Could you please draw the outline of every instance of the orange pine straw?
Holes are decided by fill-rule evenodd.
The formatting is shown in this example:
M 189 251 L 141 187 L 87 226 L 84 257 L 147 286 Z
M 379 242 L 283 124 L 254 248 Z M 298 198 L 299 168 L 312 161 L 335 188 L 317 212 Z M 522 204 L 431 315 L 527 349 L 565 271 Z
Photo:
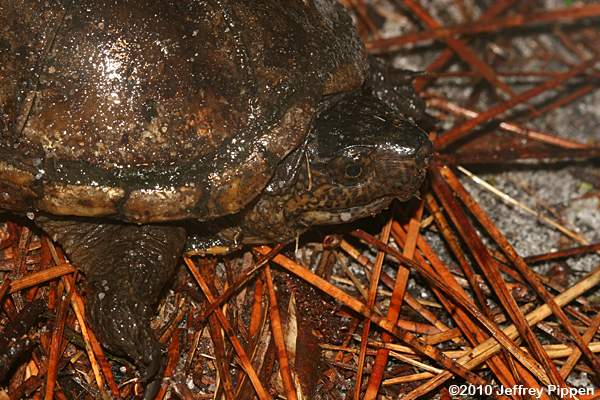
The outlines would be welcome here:
M 164 373 L 164 377 L 168 378 L 172 376 L 174 372 L 178 362 L 180 353 L 179 346 L 179 334 L 174 334 L 168 349 L 168 358 Z M 161 386 L 156 396 L 155 395 L 155 400 L 162 400 L 166 393 L 169 385 L 165 381 Z
M 114 379 L 112 372 L 111 367 L 107 360 L 103 350 L 100 343 L 91 329 L 87 329 L 87 336 L 89 340 L 89 343 L 93 353 L 96 357 L 99 365 L 105 378 L 112 393 L 114 398 L 120 398 L 120 391 Z M 77 296 L 73 301 L 77 303 L 83 312 L 83 302 L 81 298 L 78 293 L 74 293 L 74 297 Z
M 361 389 L 362 385 L 362 379 L 367 348 L 367 344 L 370 330 L 370 321 L 368 318 L 363 321 L 363 326 L 356 378 L 354 386 L 354 400 L 360 400 Z M 385 258 L 385 253 L 379 250 L 373 268 L 371 272 L 370 283 L 367 301 L 367 306 L 370 310 L 374 310 L 377 294 L 377 290 L 382 270 L 383 262 Z M 387 243 L 389 239 L 391 230 L 392 219 L 390 219 L 383 228 L 381 234 L 381 238 L 382 242 Z
M 511 122 L 502 121 L 499 125 L 499 127 L 508 132 L 538 141 L 539 142 L 550 144 L 565 148 L 576 149 L 584 149 L 589 147 L 588 145 L 569 139 L 543 132 L 526 128 Z M 435 107 L 452 113 L 470 118 L 477 118 L 480 114 L 474 110 L 468 109 L 450 101 L 437 97 L 432 97 L 427 100 L 427 105 Z
M 547 290 L 543 284 L 536 275 L 527 265 L 485 212 L 472 198 L 461 185 L 458 179 L 450 169 L 446 167 L 440 170 L 442 176 L 460 198 L 463 203 L 468 206 L 472 213 L 478 220 L 500 247 L 508 258 L 538 295 L 552 310 L 554 315 L 558 318 L 577 346 L 594 369 L 596 374 L 600 373 L 600 361 L 591 351 L 581 336 L 565 313 L 555 302 L 552 296 Z
M 2 301 L 5 295 L 8 291 L 9 287 L 10 287 L 12 282 L 11 282 L 10 278 L 6 277 L 4 281 L 0 287 L 0 302 Z
M 407 292 L 403 298 L 409 306 L 426 320 L 431 323 L 434 327 L 420 323 L 418 328 L 415 322 L 398 319 L 397 324 L 402 328 L 415 332 L 427 334 L 436 334 L 450 329 L 430 311 L 424 307 L 413 297 Z M 339 244 L 340 248 L 356 261 L 369 270 L 373 268 L 373 264 L 354 247 L 344 240 L 341 240 Z M 393 290 L 395 285 L 395 282 L 385 271 L 381 271 L 381 280 L 383 284 Z M 391 226 L 393 227 L 396 222 Z M 437 329 L 437 331 L 432 330 Z
M 93 349 L 91 336 L 89 334 L 87 324 L 84 317 L 85 311 L 84 303 L 81 297 L 78 293 L 75 287 L 75 280 L 73 275 L 64 275 L 61 280 L 63 284 L 68 291 L 72 292 L 71 301 L 71 305 L 78 321 L 88 357 L 92 368 L 98 389 L 104 399 L 110 399 L 104 388 L 104 383 L 100 369 L 102 368 L 110 387 L 112 392 L 118 394 L 119 390 L 114 380 L 110 366 L 106 360 L 100 345 L 94 336 L 95 343 L 98 351 L 99 356 L 104 362 L 99 366 Z M 52 257 L 58 266 L 66 264 L 66 259 L 60 248 L 57 249 L 49 238 L 45 238 Z
M 328 282 L 316 275 L 306 268 L 284 256 L 280 254 L 274 257 L 273 261 L 288 271 L 304 280 L 337 300 L 356 312 L 368 318 L 383 329 L 391 333 L 404 342 L 409 344 L 417 351 L 432 359 L 449 370 L 450 372 L 460 376 L 467 381 L 476 385 L 487 384 L 485 380 L 444 355 L 437 349 L 428 345 L 422 340 L 416 336 L 400 328 L 396 327 L 387 320 L 371 312 L 365 305 L 334 285 Z M 261 254 L 267 254 L 271 249 L 267 246 L 258 246 L 253 249 Z
M 251 313 L 250 322 L 248 330 L 248 338 L 254 338 L 258 334 L 261 324 L 262 306 L 263 282 L 258 278 L 254 287 L 253 304 L 251 309 Z
M 251 268 L 242 272 L 241 276 L 238 276 L 235 282 L 223 293 L 205 310 L 197 318 L 197 320 L 202 321 L 218 307 L 219 307 L 229 300 L 233 294 L 238 292 L 238 290 L 249 282 L 254 276 L 254 274 L 270 261 L 272 257 L 284 248 L 285 244 L 277 244 L 271 253 L 262 257 L 257 260 L 255 265 Z
M 449 37 L 444 39 L 445 44 L 452 49 L 464 62 L 468 64 L 493 86 L 501 90 L 512 97 L 514 93 L 510 86 L 499 79 L 493 69 L 485 62 L 463 41 L 459 39 Z M 426 9 L 415 0 L 404 0 L 403 4 L 412 11 L 412 13 L 431 29 L 441 28 L 442 24 L 429 14 Z
M 449 302 L 446 295 L 435 288 L 431 289 L 453 318 L 465 337 L 471 345 L 476 346 L 490 337 L 463 309 L 457 308 L 453 302 Z M 416 253 L 416 259 L 422 265 L 426 265 L 424 258 L 430 263 L 432 268 L 450 287 L 454 288 L 463 299 L 472 303 L 473 301 L 467 293 L 458 283 L 448 268 L 439 258 L 436 253 L 423 238 L 419 237 L 417 241 L 417 245 L 421 253 Z M 514 387 L 517 383 L 513 374 L 502 358 L 496 355 L 487 360 L 488 367 L 505 387 Z M 430 213 L 434 215 L 438 227 L 452 249 L 452 240 L 456 240 L 450 231 L 446 221 L 433 197 L 429 193 L 425 197 Z M 525 368 L 519 375 L 528 387 L 538 388 L 539 385 L 533 376 Z M 453 250 L 467 277 L 471 267 L 465 259 L 461 264 L 461 257 L 465 258 L 457 246 Z M 392 232 L 396 241 L 402 244 L 405 239 L 405 234 L 398 224 L 394 224 Z M 473 291 L 477 293 L 479 289 L 478 282 L 473 277 L 470 281 L 474 286 Z M 481 295 L 482 300 L 481 304 L 485 304 L 485 297 Z
M 257 279 L 254 288 L 253 302 L 248 330 L 248 344 L 247 348 L 249 353 L 253 354 L 259 341 L 261 338 L 259 334 L 265 322 L 265 318 L 266 314 L 263 315 L 263 310 L 262 299 L 264 287 L 263 283 L 261 279 Z M 237 393 L 240 394 L 246 384 L 247 375 L 242 372 L 244 371 L 239 371 L 238 376 L 242 376 L 237 380 L 238 384 Z
M 71 292 L 69 292 L 61 301 L 57 313 L 54 327 L 52 335 L 48 365 L 45 395 L 44 400 L 52 400 L 54 397 L 54 391 L 56 384 L 56 380 L 58 369 L 58 364 L 61 354 L 63 335 L 67 314 L 68 305 L 70 300 Z
M 100 344 L 96 341 L 97 350 L 99 350 L 104 363 L 99 365 L 92 345 L 92 341 L 88 327 L 84 317 L 85 310 L 83 301 L 80 295 L 75 291 L 73 279 L 69 280 L 68 277 L 64 277 L 63 281 L 66 287 L 73 291 L 73 294 L 71 298 L 71 305 L 74 311 L 78 321 L 84 342 L 86 350 L 98 388 L 104 399 L 108 399 L 109 397 L 104 388 L 104 382 L 100 373 L 101 367 L 108 381 L 114 381 L 109 386 L 111 387 L 111 391 L 119 393 L 118 387 L 117 387 L 111 372 L 110 366 L 106 360 L 104 354 L 100 348 Z
M 278 307 L 278 303 L 272 279 L 270 267 L 267 264 L 264 269 L 263 273 L 269 294 L 270 308 L 270 312 L 269 310 L 272 331 L 280 368 L 279 372 L 282 379 L 283 385 L 286 392 L 286 398 L 292 400 L 297 400 L 296 390 L 294 385 L 285 343 L 281 319 Z
M 223 390 L 225 399 L 232 400 L 235 398 L 233 385 L 230 372 L 229 371 L 228 360 L 223 332 L 219 325 L 219 318 L 212 312 L 208 318 L 209 322 L 208 327 L 210 336 L 213 344 L 213 348 L 215 357 L 214 362 L 216 365 L 220 384 Z M 215 265 L 214 259 L 201 258 L 200 263 L 201 272 L 206 276 L 214 276 L 212 269 Z M 217 292 L 214 282 L 206 281 L 207 286 L 212 292 Z M 220 389 L 218 385 L 215 392 L 219 392 Z
M 600 268 L 597 269 L 583 278 L 573 285 L 556 296 L 555 300 L 559 305 L 564 306 L 582 295 L 587 291 L 599 285 L 600 281 Z M 488 339 L 466 353 L 458 359 L 462 361 L 470 368 L 476 368 L 490 357 L 500 351 L 501 346 L 495 338 L 488 338 Z M 448 372 L 443 372 L 415 389 L 404 397 L 404 400 L 412 400 L 422 396 L 449 380 L 453 376 Z M 552 315 L 551 311 L 548 305 L 544 304 L 526 316 L 529 325 L 534 326 L 545 319 Z M 506 335 L 514 340 L 520 335 L 514 324 L 504 328 L 503 331 Z
M 550 384 L 549 380 L 540 364 L 528 354 L 522 350 L 504 333 L 500 329 L 496 324 L 485 316 L 481 312 L 474 304 L 467 300 L 455 289 L 447 284 L 439 275 L 432 271 L 428 265 L 421 264 L 408 259 L 395 249 L 382 243 L 372 236 L 365 232 L 360 230 L 356 230 L 352 234 L 379 249 L 385 249 L 388 253 L 412 268 L 415 269 L 432 284 L 443 292 L 445 296 L 449 297 L 476 319 L 494 336 L 494 340 L 498 342 L 518 360 L 540 379 L 545 384 Z M 410 343 L 413 347 L 417 348 L 416 343 Z M 385 329 L 385 325 L 378 322 Z
M 528 324 L 524 315 L 519 308 L 498 268 L 495 261 L 489 252 L 463 210 L 458 204 L 448 185 L 438 170 L 432 174 L 433 187 L 436 194 L 443 204 L 455 225 L 490 284 L 491 288 L 495 293 L 512 322 L 516 325 L 523 338 L 528 344 L 532 353 L 541 364 L 553 384 L 562 387 L 566 387 L 564 380 L 560 375 L 555 365 L 544 350 L 538 338 Z
M 455 234 L 451 229 L 448 222 L 443 214 L 434 197 L 429 192 L 425 197 L 426 204 L 430 212 L 434 217 L 439 230 L 460 266 L 481 308 L 486 316 L 491 316 L 492 314 L 487 305 L 486 297 L 481 289 L 475 273 L 470 264 L 467 260 Z M 483 332 L 462 310 L 458 309 L 450 313 L 470 344 L 475 346 L 488 338 L 487 333 Z M 435 270 L 450 284 L 458 290 L 465 298 L 472 301 L 465 291 L 455 281 L 451 274 L 438 258 L 436 254 L 421 237 L 418 244 L 419 248 L 430 262 Z M 513 387 L 518 383 L 515 379 L 518 375 L 512 371 L 507 357 L 504 359 L 497 355 L 490 358 L 487 363 L 491 370 L 505 387 Z M 520 374 L 523 381 L 528 383 L 528 387 L 538 387 L 537 383 L 530 373 Z
M 222 329 L 220 329 L 218 317 L 213 312 L 209 317 L 209 331 L 213 345 L 213 349 L 215 357 L 214 363 L 215 362 L 226 400 L 233 400 L 235 397 L 232 380 L 228 368 L 228 359 L 225 348 L 225 341 L 222 333 Z
M 582 353 L 578 348 L 574 348 L 571 354 L 560 370 L 561 375 L 565 380 L 568 376 L 577 363 Z M 585 332 L 582 338 L 587 347 L 590 342 L 600 327 L 600 313 L 597 313 L 591 322 L 588 328 Z
M 476 127 L 504 113 L 510 109 L 533 98 L 538 96 L 547 91 L 554 88 L 585 71 L 595 64 L 600 59 L 599 55 L 574 67 L 570 70 L 557 76 L 556 78 L 550 79 L 543 83 L 514 96 L 507 100 L 497 104 L 480 113 L 477 117 L 468 120 L 458 125 L 437 137 L 435 141 L 435 148 L 442 149 L 470 134 Z
M 410 270 L 399 263 L 392 295 L 388 312 L 386 318 L 394 325 L 399 318 L 402 304 L 406 291 Z M 365 400 L 375 400 L 382 381 L 387 363 L 390 350 L 386 349 L 378 349 L 376 355 L 371 374 L 365 394 Z M 414 217 L 410 219 L 407 241 L 403 249 L 403 255 L 410 259 L 413 258 L 416 248 L 416 243 L 420 228 L 420 222 L 423 211 L 423 203 L 422 200 Z M 382 335 L 382 341 L 386 343 L 391 342 L 393 338 L 386 331 Z M 379 254 L 386 256 L 384 252 L 380 251 Z
M 221 325 L 221 326 L 228 336 L 240 361 L 240 364 L 245 371 L 253 385 L 257 395 L 261 399 L 271 399 L 271 396 L 267 393 L 250 361 L 248 356 L 242 345 L 237 338 L 227 319 L 221 310 L 218 308 L 214 311 Z M 210 304 L 214 302 L 215 298 L 204 279 L 200 274 L 194 262 L 188 257 L 184 257 L 184 261 L 185 263 L 206 297 Z
M 478 21 L 484 22 L 498 16 L 508 9 L 517 0 L 496 0 L 490 5 L 480 17 Z M 447 47 L 432 61 L 426 69 L 427 72 L 434 72 L 442 69 L 451 61 L 455 54 L 453 50 Z M 423 91 L 426 86 L 430 81 L 423 78 L 417 78 L 414 83 L 415 91 L 419 92 Z M 467 43 L 468 37 L 463 40 Z
M 600 6 L 591 4 L 585 6 L 561 8 L 552 10 L 533 13 L 524 15 L 518 14 L 492 20 L 482 21 L 470 22 L 448 27 L 442 26 L 428 30 L 407 33 L 400 36 L 391 37 L 377 40 L 373 40 L 366 45 L 369 50 L 380 50 L 392 51 L 404 45 L 433 40 L 443 40 L 459 35 L 474 35 L 496 31 L 518 28 L 529 27 L 542 24 L 566 22 L 572 23 L 580 19 L 587 18 L 594 18 L 600 16 Z
M 73 266 L 67 263 L 65 263 L 41 271 L 30 274 L 20 279 L 13 281 L 10 285 L 9 293 L 11 294 L 19 291 L 57 278 L 75 272 L 76 270 Z

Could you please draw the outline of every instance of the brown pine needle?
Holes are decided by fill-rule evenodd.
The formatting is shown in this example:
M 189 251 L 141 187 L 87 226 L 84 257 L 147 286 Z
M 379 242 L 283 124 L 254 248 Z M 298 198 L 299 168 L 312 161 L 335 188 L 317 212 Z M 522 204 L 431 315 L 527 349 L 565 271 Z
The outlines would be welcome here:
M 510 96 L 514 96 L 514 92 L 509 86 L 499 79 L 491 67 L 478 56 L 463 40 L 451 37 L 443 38 L 446 45 L 454 51 L 464 62 L 468 64 L 494 87 L 499 89 Z M 442 24 L 435 19 L 428 11 L 415 0 L 404 0 L 404 5 L 420 20 L 431 29 L 437 29 L 442 27 Z
M 56 380 L 58 371 L 58 365 L 61 354 L 64 328 L 66 321 L 68 306 L 71 294 L 70 291 L 61 301 L 58 308 L 53 329 L 48 364 L 48 368 L 46 376 L 46 386 L 44 400 L 52 400 L 54 397 L 54 392 L 56 384 Z
M 213 350 L 215 357 L 214 361 L 217 371 L 217 379 L 223 390 L 225 399 L 228 400 L 232 400 L 235 398 L 233 384 L 231 379 L 231 375 L 228 370 L 226 349 L 222 331 L 219 325 L 218 317 L 213 313 L 208 318 L 209 322 L 208 326 L 209 332 L 213 346 Z M 216 392 L 219 392 L 219 385 L 217 385 Z
M 565 363 L 560 370 L 561 375 L 566 379 L 570 373 L 577 363 L 582 353 L 579 349 L 575 348 L 570 354 L 568 359 Z M 582 341 L 588 346 L 588 344 L 592 339 L 595 335 L 600 327 L 600 313 L 597 313 L 591 322 L 590 325 L 582 337 Z M 593 352 L 590 345 L 589 350 Z M 595 372 L 598 373 L 597 369 Z
M 367 347 L 367 341 L 370 330 L 370 321 L 367 317 L 363 323 L 363 327 L 361 344 L 361 348 L 357 365 L 357 373 L 354 385 L 354 400 L 360 400 L 361 396 L 362 379 Z M 385 256 L 385 252 L 379 251 L 377 255 L 371 272 L 369 289 L 367 301 L 367 306 L 369 310 L 373 310 L 376 301 L 377 291 L 382 270 L 382 267 Z M 381 234 L 381 239 L 384 243 L 388 242 L 390 236 L 392 220 L 390 219 L 383 228 Z M 395 321 L 389 321 L 394 325 L 395 325 Z M 366 394 L 366 398 L 370 398 L 369 394 Z
M 15 281 L 11 282 L 9 292 L 11 294 L 27 288 L 38 285 L 68 274 L 73 273 L 77 270 L 68 263 L 65 263 L 37 272 L 29 274 Z
M 543 143 L 547 143 L 565 148 L 579 149 L 588 147 L 587 145 L 554 135 L 548 133 L 522 127 L 512 122 L 506 122 L 502 121 L 499 125 L 500 128 L 508 132 L 538 141 Z M 427 100 L 427 105 L 437 108 L 470 118 L 475 118 L 479 116 L 478 112 L 462 107 L 459 105 L 438 97 L 432 97 Z
M 84 317 L 85 313 L 83 300 L 78 293 L 74 290 L 71 300 L 71 306 L 74 311 L 78 321 L 87 353 L 97 386 L 104 400 L 111 398 L 104 388 L 104 381 L 100 372 L 101 368 L 110 383 L 111 392 L 118 394 L 119 390 L 115 382 L 110 368 L 99 343 L 93 334 L 89 330 Z M 73 282 L 63 278 L 67 288 L 74 288 Z M 96 353 L 102 361 L 101 367 L 96 358 Z
M 268 289 L 270 304 L 269 311 L 273 336 L 279 363 L 279 371 L 286 394 L 286 399 L 297 400 L 296 389 L 294 386 L 294 379 L 293 379 L 283 333 L 282 323 L 278 307 L 278 303 L 272 278 L 270 267 L 266 265 L 263 271 L 263 275 Z
M 497 104 L 480 113 L 479 116 L 468 120 L 456 126 L 448 131 L 437 137 L 435 142 L 436 148 L 441 149 L 448 147 L 451 144 L 467 136 L 478 126 L 506 112 L 514 107 L 540 95 L 545 92 L 556 87 L 592 67 L 600 58 L 600 55 L 576 66 L 570 70 L 533 88 L 512 97 L 508 100 Z
M 564 312 L 554 301 L 552 297 L 538 277 L 527 265 L 485 212 L 474 200 L 462 186 L 456 177 L 449 168 L 442 168 L 441 173 L 455 192 L 487 231 L 495 242 L 499 245 L 502 250 L 521 274 L 542 300 L 548 304 L 576 344 L 583 353 L 589 363 L 593 366 L 595 371 L 600 371 L 600 361 L 589 350 L 586 343 L 575 329 L 573 325 Z
M 405 383 L 409 383 L 418 381 L 428 379 L 435 376 L 435 375 L 429 372 L 420 373 L 408 375 L 392 378 L 387 379 L 382 382 L 382 385 L 393 385 Z
M 600 284 L 600 266 L 598 266 L 595 271 L 554 298 L 555 303 L 562 307 L 580 296 L 584 293 Z M 464 363 L 473 370 L 490 357 L 497 353 L 502 348 L 493 336 L 482 343 L 457 360 Z M 431 391 L 452 377 L 452 373 L 444 372 L 428 382 L 415 389 L 410 393 L 406 395 L 406 399 L 413 400 Z M 526 315 L 527 322 L 530 326 L 534 326 L 552 314 L 549 306 L 545 304 Z M 514 340 L 520 335 L 515 325 L 511 325 L 501 330 L 505 335 Z
M 436 274 L 427 267 L 404 257 L 396 250 L 384 244 L 365 232 L 358 230 L 353 232 L 354 235 L 379 249 L 384 249 L 410 267 L 415 269 L 438 289 L 442 291 L 467 311 L 483 325 L 502 345 L 510 353 L 540 379 L 543 384 L 551 384 L 547 376 L 541 366 L 529 355 L 523 352 L 499 329 L 495 323 L 484 316 L 477 307 L 470 302 L 465 300 L 456 290 L 449 286 Z
M 401 307 L 406 293 L 410 270 L 399 263 L 392 295 L 388 312 L 386 317 L 391 323 L 395 323 L 399 319 Z M 389 352 L 385 348 L 377 351 L 371 374 L 366 391 L 365 400 L 375 400 L 379 391 L 379 387 L 382 381 L 387 363 Z M 418 210 L 415 216 L 409 220 L 408 238 L 403 250 L 403 255 L 410 259 L 413 258 L 416 248 L 416 243 L 420 228 L 420 221 L 423 211 L 423 202 L 421 202 Z M 384 332 L 381 339 L 385 342 L 390 342 L 393 338 L 388 333 Z M 380 251 L 379 254 L 386 256 L 384 252 Z
M 0 300 L 1 302 L 4 298 L 10 287 L 12 282 L 10 279 L 11 278 L 6 278 L 0 287 Z
M 418 351 L 434 360 L 455 374 L 459 375 L 469 382 L 478 385 L 485 384 L 485 380 L 473 373 L 464 369 L 462 365 L 455 363 L 443 355 L 439 350 L 424 343 L 421 339 L 406 331 L 392 325 L 389 321 L 374 314 L 362 303 L 335 286 L 316 275 L 306 268 L 284 256 L 280 254 L 273 258 L 273 261 L 288 271 L 306 281 L 327 294 L 333 297 L 351 309 L 370 319 L 371 321 L 406 343 L 408 343 Z M 271 249 L 266 246 L 253 247 L 259 254 L 267 254 Z
M 166 379 L 172 376 L 176 368 L 179 357 L 179 334 L 174 334 L 168 348 L 168 357 L 166 366 L 163 374 Z M 166 394 L 169 385 L 167 381 L 162 384 L 158 392 L 155 397 L 155 400 L 162 400 Z
M 485 22 L 500 15 L 510 7 L 517 0 L 496 0 L 483 12 L 478 21 L 481 22 Z M 431 72 L 441 70 L 453 59 L 455 53 L 451 48 L 447 47 L 430 63 L 426 70 L 427 72 Z M 415 79 L 414 87 L 417 92 L 421 92 L 430 81 L 422 78 Z M 466 44 L 469 38 L 464 38 Z
M 219 320 L 221 326 L 228 336 L 233 346 L 240 361 L 240 363 L 253 385 L 257 395 L 261 400 L 266 399 L 271 399 L 271 396 L 267 393 L 249 359 L 248 356 L 241 343 L 237 338 L 233 330 L 223 312 L 217 307 L 214 312 Z M 216 299 L 210 290 L 206 282 L 199 272 L 198 269 L 192 260 L 188 257 L 184 257 L 184 261 L 185 263 L 206 297 L 210 303 L 213 303 Z
M 284 245 L 282 244 L 277 244 L 271 253 L 260 258 L 253 267 L 246 271 L 222 294 L 217 298 L 215 302 L 210 305 L 197 319 L 199 321 L 206 319 L 216 308 L 221 306 L 229 300 L 233 294 L 237 292 L 254 277 L 254 274 L 267 264 L 273 256 L 283 249 Z
M 549 344 L 543 346 L 551 358 L 555 359 L 566 358 L 579 351 L 571 346 L 560 344 Z M 373 340 L 369 340 L 368 347 L 376 349 L 383 348 L 391 350 L 397 353 L 401 353 L 413 357 L 419 355 L 413 349 L 407 346 L 391 343 L 385 343 Z M 325 350 L 340 351 L 352 353 L 356 353 L 359 351 L 355 348 L 324 343 L 323 343 L 319 346 Z M 442 352 L 447 356 L 453 359 L 458 359 L 462 357 L 467 356 L 473 352 L 473 348 L 467 348 L 463 350 L 449 350 Z M 600 353 L 600 342 L 590 342 L 588 346 L 593 353 Z M 525 351 L 526 351 L 526 347 L 520 347 Z M 370 354 L 375 354 L 372 349 Z M 361 340 L 358 336 L 357 340 Z
M 73 275 L 65 275 L 60 279 L 69 292 L 72 292 L 71 301 L 71 306 L 76 316 L 82 335 L 88 357 L 99 392 L 104 400 L 108 400 L 110 397 L 104 387 L 104 382 L 100 370 L 102 369 L 109 383 L 110 388 L 113 394 L 119 394 L 119 390 L 114 380 L 112 372 L 99 343 L 93 334 L 88 331 L 88 327 L 84 317 L 85 313 L 84 303 L 81 297 L 75 288 L 75 280 Z M 54 262 L 58 266 L 68 265 L 69 267 L 74 269 L 74 267 L 67 263 L 62 251 L 54 246 L 51 240 L 45 237 L 45 242 Z M 96 358 L 96 354 L 101 362 L 100 366 Z
M 387 51 L 391 51 L 403 45 L 412 44 L 435 39 L 438 40 L 444 40 L 459 35 L 476 35 L 481 33 L 501 30 L 504 31 L 513 28 L 521 28 L 529 26 L 536 26 L 543 23 L 552 23 L 563 22 L 572 23 L 583 18 L 592 18 L 600 16 L 600 8 L 598 5 L 591 4 L 583 6 L 571 7 L 539 12 L 526 15 L 519 14 L 491 20 L 472 22 L 455 26 L 434 28 L 429 30 L 408 33 L 401 36 L 373 40 L 367 44 L 367 48 L 372 51 L 383 49 Z
M 432 290 L 444 307 L 452 316 L 465 337 L 472 345 L 476 345 L 486 339 L 488 336 L 485 332 L 481 330 L 480 325 L 473 321 L 465 311 L 456 305 L 442 292 L 435 288 Z M 467 293 L 458 283 L 454 276 L 433 251 L 422 237 L 419 237 L 417 241 L 418 246 L 423 255 L 431 265 L 433 270 L 465 300 L 470 302 L 471 300 Z M 503 361 L 497 357 L 494 357 L 487 362 L 498 379 L 507 387 L 515 384 L 515 381 L 507 367 Z M 406 236 L 399 224 L 393 224 L 393 231 L 394 237 L 397 242 L 402 243 Z M 416 260 L 422 265 L 426 265 L 424 258 L 418 253 L 416 253 Z M 430 200 L 430 194 L 425 197 L 429 207 L 431 207 Z
M 406 303 L 415 311 L 421 315 L 424 319 L 441 331 L 445 331 L 449 328 L 431 312 L 422 305 L 428 302 L 416 299 L 407 292 L 405 296 Z M 340 248 L 361 265 L 367 268 L 367 273 L 373 269 L 373 264 L 354 247 L 345 240 L 340 240 Z M 348 268 L 345 263 L 341 262 L 342 267 L 351 277 L 351 282 L 361 294 L 362 298 L 367 298 L 366 292 L 356 277 L 352 278 L 354 275 Z M 382 283 L 393 290 L 395 282 L 385 271 L 381 271 L 381 279 Z M 384 296 L 391 296 L 393 293 L 382 290 L 379 290 L 378 293 Z M 440 304 L 429 302 L 427 306 L 432 307 L 441 308 Z M 379 307 L 376 303 L 373 310 L 380 315 L 384 314 L 379 311 Z M 333 275 L 332 279 L 344 283 L 348 283 Z M 406 325 L 400 325 L 402 328 Z M 403 322 L 399 319 L 399 323 Z
M 501 304 L 513 323 L 517 326 L 522 336 L 530 347 L 530 351 L 535 355 L 536 361 L 540 362 L 545 372 L 553 384 L 562 387 L 566 385 L 555 366 L 544 351 L 538 338 L 527 324 L 525 317 L 519 308 L 497 266 L 497 261 L 492 257 L 462 208 L 459 204 L 447 183 L 443 178 L 439 171 L 435 171 L 432 175 L 434 191 L 444 206 L 448 215 L 464 241 L 471 251 L 473 257 L 481 269 Z M 543 381 L 545 377 L 535 373 L 538 377 L 543 379 L 540 381 L 548 386 L 549 382 Z M 528 369 L 533 372 L 529 366 L 522 364 Z M 511 349 L 506 349 L 512 353 Z
M 590 245 L 584 245 L 566 249 L 551 252 L 532 256 L 525 257 L 524 259 L 528 264 L 532 264 L 541 262 L 545 262 L 577 256 L 583 255 L 589 253 L 596 252 L 600 252 L 600 243 L 595 243 Z

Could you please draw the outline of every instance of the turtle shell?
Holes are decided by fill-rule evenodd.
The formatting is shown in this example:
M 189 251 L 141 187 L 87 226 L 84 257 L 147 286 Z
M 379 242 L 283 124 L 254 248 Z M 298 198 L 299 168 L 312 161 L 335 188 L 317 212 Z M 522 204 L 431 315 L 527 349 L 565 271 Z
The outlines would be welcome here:
M 334 0 L 276 0 L 264 1 L 214 0 L 115 0 L 49 1 L 0 0 L 0 208 L 16 211 L 38 210 L 57 215 L 108 217 L 139 223 L 195 218 L 205 220 L 239 211 L 264 189 L 279 162 L 305 139 L 322 96 L 357 89 L 364 80 L 366 65 L 363 49 L 348 16 Z

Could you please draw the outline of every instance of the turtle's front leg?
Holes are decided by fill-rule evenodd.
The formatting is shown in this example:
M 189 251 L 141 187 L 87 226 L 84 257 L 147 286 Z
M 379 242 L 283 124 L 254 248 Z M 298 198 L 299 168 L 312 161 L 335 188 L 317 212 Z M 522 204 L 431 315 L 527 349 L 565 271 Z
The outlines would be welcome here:
M 73 263 L 85 273 L 88 290 L 87 303 L 87 317 L 99 339 L 111 352 L 132 359 L 147 379 L 154 377 L 161 366 L 161 347 L 149 325 L 164 286 L 172 277 L 186 239 L 186 231 L 182 228 L 169 226 L 98 223 L 76 220 L 39 219 L 38 224 L 61 245 Z

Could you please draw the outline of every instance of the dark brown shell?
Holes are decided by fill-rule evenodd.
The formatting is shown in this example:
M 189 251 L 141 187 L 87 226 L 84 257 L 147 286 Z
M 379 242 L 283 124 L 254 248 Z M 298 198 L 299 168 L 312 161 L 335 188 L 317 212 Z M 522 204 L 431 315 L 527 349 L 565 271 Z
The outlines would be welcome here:
M 208 219 L 238 211 L 262 191 L 280 160 L 302 142 L 311 124 L 318 103 L 324 94 L 353 90 L 362 84 L 366 67 L 362 48 L 348 16 L 334 0 L 278 0 L 264 1 L 208 0 L 43 1 L 0 0 L 0 208 L 16 211 L 39 210 L 59 215 L 106 216 L 137 222 L 148 222 L 189 218 Z

